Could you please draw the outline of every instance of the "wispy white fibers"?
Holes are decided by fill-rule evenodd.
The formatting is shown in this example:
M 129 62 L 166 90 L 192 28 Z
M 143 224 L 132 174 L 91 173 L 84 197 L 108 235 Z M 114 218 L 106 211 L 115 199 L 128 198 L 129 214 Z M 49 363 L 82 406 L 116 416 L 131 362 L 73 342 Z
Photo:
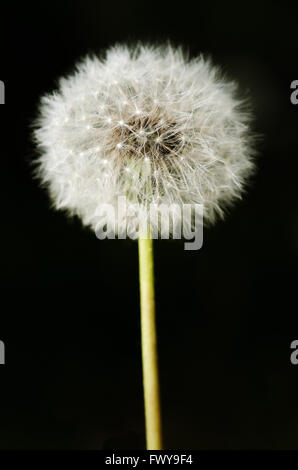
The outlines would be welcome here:
M 237 85 L 225 79 L 218 68 L 202 56 L 189 61 L 181 49 L 175 49 L 170 46 L 156 46 L 138 45 L 134 48 L 120 45 L 109 49 L 104 57 L 87 57 L 78 64 L 74 73 L 60 80 L 58 90 L 43 97 L 41 101 L 40 116 L 36 125 L 35 136 L 40 149 L 37 172 L 43 183 L 47 185 L 55 207 L 68 210 L 72 214 L 77 214 L 85 224 L 96 230 L 107 222 L 101 211 L 102 204 L 111 204 L 116 207 L 118 196 L 125 196 L 129 205 L 133 205 L 132 222 L 145 216 L 149 204 L 200 204 L 204 206 L 204 223 L 213 223 L 235 199 L 240 197 L 248 177 L 253 169 L 253 153 L 250 132 L 250 114 L 237 96 Z M 116 229 L 119 233 L 124 229 L 120 224 Z

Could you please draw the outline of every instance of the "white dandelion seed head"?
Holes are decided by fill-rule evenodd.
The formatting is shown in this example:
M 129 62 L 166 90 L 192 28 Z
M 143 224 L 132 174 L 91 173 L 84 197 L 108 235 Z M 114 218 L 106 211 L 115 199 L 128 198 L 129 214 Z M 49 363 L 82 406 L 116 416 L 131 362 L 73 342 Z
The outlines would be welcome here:
M 60 80 L 58 91 L 43 97 L 41 101 L 40 114 L 34 134 L 40 149 L 37 172 L 39 177 L 48 188 L 56 208 L 66 209 L 72 214 L 78 215 L 84 223 L 96 230 L 102 221 L 98 208 L 103 204 L 117 204 L 118 196 L 126 196 L 128 204 L 139 206 L 139 218 L 150 204 L 201 204 L 204 208 L 204 224 L 214 222 L 235 199 L 239 198 L 254 167 L 253 160 L 254 153 L 250 131 L 251 115 L 237 96 L 237 85 L 223 77 L 218 68 L 202 56 L 189 61 L 181 49 L 175 49 L 170 46 L 154 46 L 139 45 L 134 48 L 123 46 L 116 46 L 109 49 L 104 58 L 88 57 L 79 63 L 74 74 Z

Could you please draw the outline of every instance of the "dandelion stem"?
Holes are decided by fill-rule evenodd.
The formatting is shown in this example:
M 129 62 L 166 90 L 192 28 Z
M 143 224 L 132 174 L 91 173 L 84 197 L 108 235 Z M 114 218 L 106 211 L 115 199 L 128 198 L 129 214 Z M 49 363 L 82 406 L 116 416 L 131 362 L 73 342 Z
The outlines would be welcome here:
M 153 245 L 153 241 L 148 235 L 139 238 L 139 265 L 140 287 L 141 313 L 141 329 L 142 351 L 143 377 L 144 397 L 146 430 L 146 445 L 148 450 L 162 450 L 161 421 L 158 370 L 157 344 L 156 335 L 155 312 L 154 283 Z

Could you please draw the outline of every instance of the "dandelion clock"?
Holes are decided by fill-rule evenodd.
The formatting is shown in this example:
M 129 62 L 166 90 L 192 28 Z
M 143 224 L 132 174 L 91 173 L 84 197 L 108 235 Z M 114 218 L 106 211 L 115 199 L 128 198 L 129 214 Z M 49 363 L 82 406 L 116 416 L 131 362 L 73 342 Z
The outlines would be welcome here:
M 202 56 L 190 61 L 181 49 L 175 49 L 169 46 L 156 46 L 138 45 L 134 47 L 120 46 L 113 47 L 100 57 L 87 57 L 78 64 L 73 74 L 60 80 L 58 90 L 43 97 L 35 130 L 35 139 L 40 151 L 36 169 L 37 176 L 47 188 L 54 206 L 80 218 L 83 224 L 90 227 L 98 237 L 123 238 L 129 236 L 138 240 L 140 285 L 143 380 L 147 449 L 162 450 L 162 437 L 156 341 L 153 256 L 153 238 L 158 238 L 163 230 L 160 217 L 152 217 L 152 207 L 156 209 L 172 207 L 168 229 L 174 238 L 187 237 L 193 232 L 195 215 L 186 218 L 183 210 L 186 206 L 203 208 L 204 225 L 214 223 L 234 201 L 240 198 L 254 167 L 253 160 L 254 153 L 250 131 L 251 116 L 245 105 L 237 96 L 237 84 L 225 79 L 218 68 Z

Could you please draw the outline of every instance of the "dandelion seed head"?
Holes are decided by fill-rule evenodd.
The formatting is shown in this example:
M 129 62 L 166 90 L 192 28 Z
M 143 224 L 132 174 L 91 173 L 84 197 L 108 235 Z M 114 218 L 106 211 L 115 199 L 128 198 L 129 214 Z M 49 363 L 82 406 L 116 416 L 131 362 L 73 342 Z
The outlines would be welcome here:
M 78 64 L 74 73 L 60 80 L 58 91 L 42 97 L 39 117 L 35 129 L 35 137 L 40 150 L 37 172 L 39 177 L 48 188 L 55 205 L 81 217 L 84 224 L 91 226 L 95 231 L 99 224 L 98 207 L 102 204 L 117 204 L 118 195 L 124 195 L 132 205 L 139 204 L 141 212 L 151 203 L 157 201 L 161 204 L 200 204 L 204 206 L 204 224 L 213 224 L 236 199 L 240 198 L 254 167 L 254 152 L 253 138 L 250 131 L 251 115 L 244 102 L 238 98 L 238 85 L 223 77 L 219 68 L 213 65 L 211 60 L 201 56 L 190 61 L 180 48 L 175 49 L 170 46 L 155 46 L 139 45 L 133 48 L 125 46 L 116 46 L 107 50 L 105 57 L 87 57 Z

